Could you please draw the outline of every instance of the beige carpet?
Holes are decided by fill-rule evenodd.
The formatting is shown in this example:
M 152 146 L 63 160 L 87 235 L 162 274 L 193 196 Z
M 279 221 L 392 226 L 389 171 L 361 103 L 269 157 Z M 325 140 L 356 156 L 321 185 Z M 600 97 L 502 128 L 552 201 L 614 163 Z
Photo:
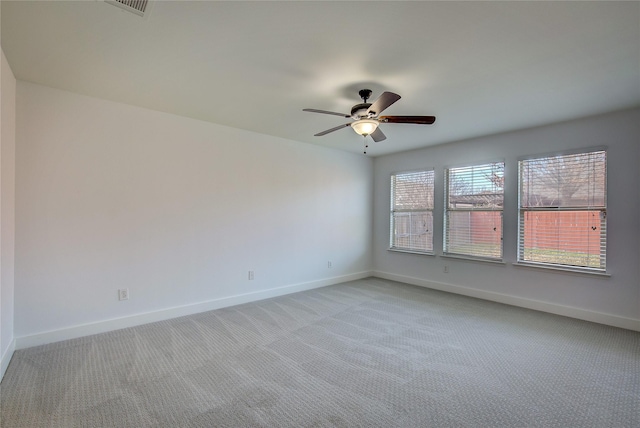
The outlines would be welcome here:
M 1 427 L 475 427 L 640 427 L 640 333 L 634 332 L 372 278 L 94 336 L 17 351 L 0 386 Z

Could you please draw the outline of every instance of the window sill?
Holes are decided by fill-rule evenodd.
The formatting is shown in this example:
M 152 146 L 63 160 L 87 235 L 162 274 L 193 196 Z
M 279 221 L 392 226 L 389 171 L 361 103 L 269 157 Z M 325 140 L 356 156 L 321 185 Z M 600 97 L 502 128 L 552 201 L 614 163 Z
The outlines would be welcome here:
M 534 263 L 519 262 L 515 262 L 511 265 L 518 267 L 549 270 L 554 271 L 565 273 L 574 274 L 596 276 L 604 277 L 608 278 L 612 275 L 606 272 L 593 270 L 576 268 L 558 266 L 554 265 L 546 265 Z
M 497 264 L 502 265 L 507 264 L 502 260 L 484 258 L 469 256 L 460 255 L 452 254 L 443 254 L 439 257 L 445 258 L 456 259 L 468 261 Z
M 402 249 L 392 248 L 388 248 L 388 251 L 401 253 L 405 253 L 418 255 L 429 256 L 434 256 L 436 255 L 432 252 L 424 252 L 412 250 Z

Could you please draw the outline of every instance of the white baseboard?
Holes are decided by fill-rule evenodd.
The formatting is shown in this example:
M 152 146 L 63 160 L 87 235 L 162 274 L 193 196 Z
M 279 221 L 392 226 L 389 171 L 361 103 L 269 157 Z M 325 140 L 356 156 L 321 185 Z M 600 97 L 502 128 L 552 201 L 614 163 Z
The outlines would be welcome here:
M 336 284 L 372 276 L 372 271 L 365 271 L 356 273 L 307 282 L 289 285 L 250 293 L 242 294 L 161 310 L 91 323 L 19 337 L 15 339 L 15 349 L 21 349 L 86 336 L 174 318 L 260 300 Z
M 14 353 L 16 348 L 16 341 L 14 338 L 10 343 L 5 352 L 1 355 L 0 360 L 0 381 L 2 380 Z
M 372 276 L 381 278 L 453 293 L 511 305 L 578 319 L 636 331 L 640 331 L 640 320 L 629 318 L 572 307 L 524 298 L 494 292 L 475 289 L 458 285 L 436 282 L 408 276 L 401 275 L 380 271 L 374 271 Z

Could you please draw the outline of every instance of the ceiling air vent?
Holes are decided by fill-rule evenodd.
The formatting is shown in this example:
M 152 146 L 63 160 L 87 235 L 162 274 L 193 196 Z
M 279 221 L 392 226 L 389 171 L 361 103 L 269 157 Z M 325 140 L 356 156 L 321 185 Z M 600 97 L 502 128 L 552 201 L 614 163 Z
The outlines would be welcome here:
M 104 0 L 108 3 L 121 8 L 125 10 L 140 16 L 144 16 L 146 10 L 149 2 L 149 0 Z

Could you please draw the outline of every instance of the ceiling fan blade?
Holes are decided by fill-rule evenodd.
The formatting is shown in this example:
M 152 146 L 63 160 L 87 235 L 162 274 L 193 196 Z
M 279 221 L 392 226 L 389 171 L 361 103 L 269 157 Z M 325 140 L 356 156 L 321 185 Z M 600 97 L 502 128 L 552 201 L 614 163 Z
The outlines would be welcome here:
M 311 112 L 318 113 L 334 115 L 343 117 L 348 118 L 352 116 L 348 115 L 347 115 L 343 113 L 334 112 L 322 110 L 314 109 L 303 109 L 303 111 L 307 112 Z
M 327 134 L 338 130 L 343 128 L 348 127 L 352 124 L 348 123 L 323 131 L 313 135 L 316 136 L 322 136 Z
M 394 123 L 417 124 L 422 124 L 427 125 L 435 123 L 436 117 L 434 116 L 382 116 L 377 119 L 381 122 L 386 123 Z
M 384 110 L 400 99 L 400 95 L 390 92 L 384 92 L 374 101 L 367 111 L 367 113 L 371 113 L 374 117 L 380 114 Z
M 374 132 L 370 134 L 371 138 L 376 142 L 378 142 L 382 141 L 386 139 L 386 135 L 382 132 L 380 128 L 378 126 Z

